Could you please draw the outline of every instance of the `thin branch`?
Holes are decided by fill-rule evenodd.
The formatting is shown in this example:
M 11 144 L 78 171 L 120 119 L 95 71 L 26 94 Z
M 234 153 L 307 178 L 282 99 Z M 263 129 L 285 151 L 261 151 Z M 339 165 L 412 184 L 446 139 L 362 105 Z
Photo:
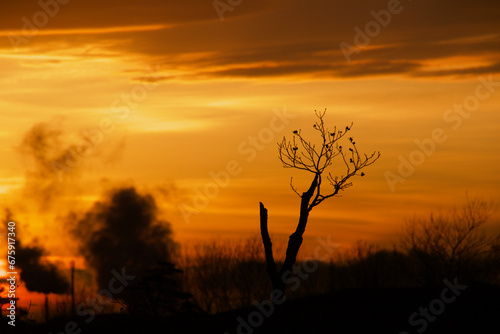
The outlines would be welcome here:
M 294 188 L 292 181 L 293 181 L 293 177 L 291 177 L 290 184 L 291 187 L 294 192 L 300 197 L 301 197 L 301 196 L 298 191 Z
M 369 156 L 365 154 L 361 155 L 353 138 L 349 136 L 349 141 L 351 146 L 348 150 L 344 150 L 342 146 L 338 144 L 339 140 L 345 137 L 347 133 L 352 129 L 353 123 L 345 127 L 345 131 L 339 131 L 335 126 L 332 132 L 325 126 L 324 117 L 326 110 L 320 112 L 314 111 L 318 119 L 312 127 L 319 132 L 321 139 L 321 148 L 316 149 L 315 145 L 305 139 L 302 135 L 300 130 L 293 131 L 293 137 L 291 141 L 287 141 L 285 136 L 280 144 L 278 142 L 278 149 L 279 157 L 284 167 L 304 170 L 319 175 L 315 191 L 315 195 L 308 207 L 309 211 L 326 199 L 337 195 L 340 191 L 352 186 L 352 182 L 347 182 L 350 178 L 357 175 L 363 176 L 362 169 L 374 163 L 380 156 L 380 152 L 374 152 Z M 333 164 L 333 159 L 340 155 L 346 170 L 345 174 L 339 177 L 335 177 L 328 173 L 327 179 L 333 187 L 332 191 L 326 194 L 321 194 L 321 188 L 322 182 L 321 175 L 325 169 Z M 292 180 L 290 183 L 293 191 L 301 197 L 300 193 L 293 187 Z

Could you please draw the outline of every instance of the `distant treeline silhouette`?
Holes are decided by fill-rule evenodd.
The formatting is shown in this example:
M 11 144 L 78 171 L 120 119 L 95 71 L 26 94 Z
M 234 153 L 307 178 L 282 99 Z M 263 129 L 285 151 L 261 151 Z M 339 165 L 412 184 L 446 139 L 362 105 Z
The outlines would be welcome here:
M 459 277 L 460 281 L 467 284 L 487 283 L 492 284 L 500 284 L 500 239 L 498 235 L 488 234 L 484 226 L 492 212 L 490 204 L 479 200 L 470 200 L 462 208 L 452 210 L 446 214 L 432 215 L 425 217 L 413 217 L 406 222 L 405 228 L 391 250 L 363 241 L 358 241 L 350 250 L 340 251 L 333 255 L 330 262 L 319 262 L 318 268 L 309 274 L 307 279 L 301 280 L 299 289 L 287 292 L 287 298 L 294 298 L 346 289 L 363 288 L 387 288 L 440 286 L 444 280 Z M 266 264 L 260 239 L 257 235 L 238 242 L 215 241 L 204 246 L 199 246 L 194 256 L 182 260 L 181 266 L 184 271 L 184 290 L 193 294 L 201 308 L 210 313 L 215 313 L 252 305 L 256 301 L 268 299 L 271 284 L 264 270 Z M 287 245 L 283 242 L 277 246 L 283 248 Z

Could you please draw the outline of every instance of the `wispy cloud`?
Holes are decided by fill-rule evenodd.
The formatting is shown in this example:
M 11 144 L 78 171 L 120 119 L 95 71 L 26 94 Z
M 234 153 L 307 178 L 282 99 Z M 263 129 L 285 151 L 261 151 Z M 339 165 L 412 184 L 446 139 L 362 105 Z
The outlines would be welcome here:
M 357 54 L 353 54 L 351 63 L 347 62 L 339 46 L 341 42 L 352 44 L 356 33 L 353 29 L 358 26 L 362 31 L 367 23 L 374 19 L 371 13 L 387 8 L 387 0 L 378 0 L 364 3 L 320 0 L 306 4 L 298 0 L 244 3 L 221 23 L 211 3 L 199 0 L 187 3 L 177 3 L 154 0 L 137 3 L 125 0 L 119 7 L 109 3 L 91 0 L 83 4 L 75 3 L 63 8 L 46 29 L 38 29 L 38 39 L 30 43 L 30 47 L 39 47 L 48 41 L 69 47 L 73 44 L 82 42 L 106 45 L 112 37 L 110 49 L 121 54 L 132 54 L 162 65 L 170 74 L 157 79 L 185 81 L 215 79 L 257 79 L 270 78 L 329 79 L 383 76 L 430 77 L 468 76 L 499 72 L 497 59 L 500 54 L 500 4 L 494 0 L 481 0 L 477 2 L 444 0 L 439 2 L 401 1 L 404 10 L 391 18 L 390 23 Z M 7 37 L 10 32 L 22 29 L 21 17 L 30 15 L 39 8 L 18 4 L 9 4 L 10 18 L 0 23 L 0 36 Z M 444 61 L 453 56 L 476 58 L 460 67 L 436 66 L 439 61 Z M 8 40 L 0 38 L 0 48 Z
M 139 32 L 161 30 L 172 28 L 175 25 L 159 24 L 154 25 L 123 26 L 94 28 L 80 28 L 58 29 L 47 29 L 39 30 L 37 33 L 38 36 L 49 36 L 72 35 L 87 35 L 110 34 L 120 33 Z M 8 36 L 12 34 L 23 34 L 23 30 L 15 31 L 8 31 L 4 30 L 0 32 L 0 36 Z

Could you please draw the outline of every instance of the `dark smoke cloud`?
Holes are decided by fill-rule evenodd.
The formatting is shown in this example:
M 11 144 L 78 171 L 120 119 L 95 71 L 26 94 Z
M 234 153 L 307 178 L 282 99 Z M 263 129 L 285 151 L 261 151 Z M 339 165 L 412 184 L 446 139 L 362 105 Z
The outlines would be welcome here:
M 57 267 L 53 264 L 46 261 L 42 258 L 46 253 L 42 247 L 37 245 L 29 246 L 24 246 L 19 237 L 18 233 L 16 233 L 15 253 L 16 265 L 21 271 L 20 276 L 26 287 L 31 292 L 63 294 L 68 292 L 69 288 L 69 284 L 67 280 Z M 6 210 L 4 219 L 2 223 L 1 234 L 7 236 L 7 223 L 11 221 L 16 221 L 18 226 L 20 225 L 17 220 L 13 220 L 12 214 L 10 210 Z
M 78 222 L 74 234 L 81 242 L 80 250 L 90 267 L 95 270 L 97 282 L 100 288 L 106 288 L 112 276 L 111 270 L 120 271 L 124 266 L 128 275 L 140 276 L 147 269 L 161 261 L 173 262 L 178 246 L 173 240 L 170 224 L 159 220 L 157 216 L 157 208 L 154 198 L 150 195 L 141 195 L 133 187 L 111 190 L 109 196 L 104 201 L 96 202 L 90 210 Z
M 56 266 L 48 262 L 43 261 L 42 257 L 45 253 L 44 249 L 39 246 L 23 246 L 21 242 L 17 239 L 16 248 L 16 264 L 21 270 L 20 276 L 26 287 L 29 291 L 47 294 L 49 293 L 62 294 L 69 292 L 69 284 L 65 277 L 60 272 Z

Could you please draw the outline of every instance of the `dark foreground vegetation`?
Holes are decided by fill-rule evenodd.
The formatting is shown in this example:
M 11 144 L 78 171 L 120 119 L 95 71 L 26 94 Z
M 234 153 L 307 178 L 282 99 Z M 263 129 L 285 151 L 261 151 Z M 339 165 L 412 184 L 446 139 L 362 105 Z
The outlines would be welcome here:
M 193 314 L 161 319 L 120 314 L 99 315 L 91 324 L 80 323 L 83 333 L 177 333 L 181 334 L 194 333 L 373 333 L 420 333 L 416 330 L 427 333 L 498 333 L 500 329 L 500 287 L 489 285 L 469 286 L 452 304 L 447 304 L 441 314 L 433 317 L 433 321 L 424 321 L 425 317 L 419 316 L 414 319 L 420 323 L 416 326 L 412 326 L 407 319 L 421 307 L 428 307 L 433 300 L 440 299 L 443 287 L 429 288 L 384 288 L 348 289 L 325 294 L 294 299 L 276 307 L 270 317 L 266 319 L 262 325 L 256 328 L 249 326 L 248 315 L 257 310 L 257 307 L 235 310 L 214 315 L 202 314 Z M 18 333 L 62 333 L 70 318 L 57 318 L 46 324 L 38 325 L 18 324 Z M 242 319 L 247 324 L 242 326 L 238 319 Z
M 115 313 L 98 315 L 90 322 L 86 324 L 87 317 L 58 316 L 43 324 L 18 321 L 16 328 L 18 333 L 153 333 L 214 333 L 227 334 L 246 333 L 475 333 L 500 333 L 500 286 L 498 282 L 498 263 L 488 263 L 488 268 L 478 262 L 468 269 L 466 265 L 458 275 L 436 279 L 441 273 L 435 270 L 447 266 L 437 258 L 426 258 L 425 266 L 407 254 L 396 250 L 378 250 L 365 243 L 360 243 L 344 260 L 328 263 L 319 262 L 316 270 L 304 277 L 304 272 L 290 277 L 295 279 L 289 283 L 286 301 L 270 302 L 270 285 L 262 271 L 257 269 L 265 265 L 261 260 L 231 261 L 231 257 L 243 257 L 234 250 L 229 254 L 224 246 L 212 247 L 212 263 L 205 258 L 205 270 L 186 270 L 184 289 L 198 297 L 190 299 L 197 306 L 172 315 L 160 315 L 136 308 L 133 312 L 124 309 L 121 314 Z M 241 245 L 240 250 L 252 248 L 253 240 L 248 240 L 246 245 Z
M 500 333 L 500 238 L 484 229 L 488 216 L 488 207 L 480 202 L 471 202 L 462 209 L 447 214 L 409 220 L 398 244 L 391 249 L 383 249 L 361 241 L 348 251 L 333 253 L 329 261 L 321 261 L 313 258 L 297 262 L 292 274 L 286 277 L 286 296 L 274 295 L 271 283 L 264 269 L 266 265 L 259 238 L 251 238 L 238 243 L 215 242 L 195 249 L 191 255 L 182 257 L 177 264 L 156 265 L 123 291 L 107 301 L 103 311 L 90 320 L 90 316 L 72 315 L 67 301 L 61 300 L 46 323 L 37 324 L 30 320 L 29 315 L 19 316 L 16 322 L 16 333 L 74 334 L 85 333 L 216 333 L 224 334 L 281 333 Z M 1 321 L 1 334 L 11 329 L 4 317 Z M 76 304 L 89 305 L 89 295 L 80 297 Z M 278 243 L 274 246 L 278 253 L 286 247 Z M 277 264 L 281 264 L 283 259 L 276 258 Z

